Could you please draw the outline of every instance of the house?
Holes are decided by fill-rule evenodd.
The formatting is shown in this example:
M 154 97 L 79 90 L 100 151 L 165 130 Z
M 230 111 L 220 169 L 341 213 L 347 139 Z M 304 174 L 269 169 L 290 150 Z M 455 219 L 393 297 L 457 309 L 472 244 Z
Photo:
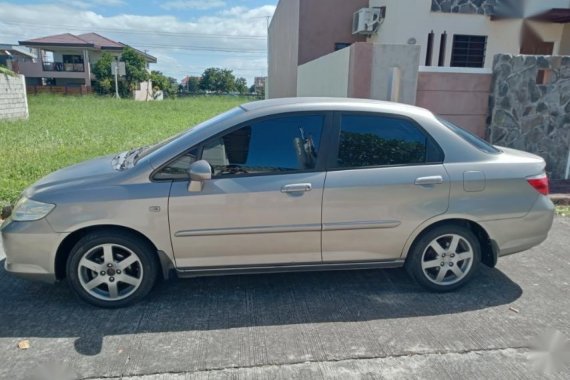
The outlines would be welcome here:
M 570 0 L 380 0 L 280 0 L 269 29 L 269 86 L 268 97 L 273 98 L 299 95 L 297 85 L 300 66 L 333 53 L 338 50 L 360 42 L 367 42 L 377 45 L 412 46 L 406 54 L 418 55 L 418 66 L 491 68 L 495 54 L 530 54 L 561 55 L 570 54 Z M 369 29 L 353 33 L 354 13 L 365 8 L 374 11 L 378 18 Z M 354 54 L 365 56 L 373 53 L 363 48 L 351 51 L 352 57 L 345 52 L 343 58 L 352 65 L 351 70 L 355 73 L 363 68 L 356 65 Z M 339 74 L 329 70 L 330 76 Z M 362 79 L 352 78 L 357 82 Z
M 352 14 L 362 8 L 368 7 L 368 0 L 280 0 L 270 24 L 269 35 L 268 68 L 269 79 L 268 94 L 269 98 L 297 96 L 297 67 L 355 42 L 366 41 L 366 36 L 353 35 L 351 31 Z
M 128 45 L 111 40 L 96 33 L 88 33 L 77 35 L 67 33 L 58 35 L 43 37 L 19 42 L 22 47 L 30 48 L 36 55 L 37 59 L 17 61 L 18 72 L 26 77 L 27 86 L 44 86 L 49 85 L 54 86 L 90 88 L 95 77 L 91 71 L 92 66 L 98 61 L 103 53 L 107 52 L 116 57 L 120 57 L 121 53 Z M 157 62 L 156 58 L 142 51 L 138 51 L 145 59 L 148 64 Z
M 349 97 L 392 101 L 420 106 L 497 145 L 520 149 L 543 156 L 552 179 L 567 178 L 570 174 L 570 153 L 568 127 L 570 120 L 570 0 L 294 0 L 280 0 L 269 29 L 269 76 L 267 85 L 269 98 L 296 96 L 318 96 Z
M 18 72 L 18 62 L 32 61 L 36 58 L 35 54 L 29 49 L 25 47 L 20 46 L 16 46 L 9 44 L 0 44 L 0 64 L 15 72 Z

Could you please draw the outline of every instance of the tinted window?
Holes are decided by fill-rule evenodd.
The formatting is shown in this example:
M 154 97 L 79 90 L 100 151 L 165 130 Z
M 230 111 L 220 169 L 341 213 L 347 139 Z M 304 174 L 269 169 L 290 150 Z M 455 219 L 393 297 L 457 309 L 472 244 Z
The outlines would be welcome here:
M 176 160 L 165 167 L 153 177 L 157 180 L 174 179 L 188 179 L 188 171 L 191 164 L 197 160 L 198 148 L 194 148 Z
M 344 115 L 341 120 L 341 127 L 339 147 L 337 158 L 337 168 L 347 168 L 421 164 L 428 162 L 441 162 L 442 158 L 439 150 L 431 141 L 424 132 L 411 122 L 405 119 L 379 116 L 355 115 Z
M 443 124 L 463 139 L 480 150 L 487 153 L 494 154 L 498 154 L 502 152 L 489 143 L 477 136 L 466 130 L 461 128 L 450 122 L 444 119 L 439 118 L 440 122 Z
M 214 170 L 214 176 L 221 176 L 239 174 L 277 173 L 315 169 L 319 152 L 321 134 L 324 120 L 323 116 L 290 116 L 260 121 L 243 127 L 206 143 L 203 150 L 202 159 L 207 160 L 212 166 Z

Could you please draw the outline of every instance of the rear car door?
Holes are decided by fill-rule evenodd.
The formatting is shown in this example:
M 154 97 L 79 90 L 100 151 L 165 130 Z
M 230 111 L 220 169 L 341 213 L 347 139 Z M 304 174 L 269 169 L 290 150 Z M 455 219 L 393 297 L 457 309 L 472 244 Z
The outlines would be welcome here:
M 169 215 L 173 248 L 178 268 L 231 267 L 321 262 L 321 204 L 325 176 L 324 167 L 324 158 L 321 153 L 321 137 L 325 123 L 331 120 L 325 113 L 282 114 L 252 121 L 235 127 L 206 141 L 194 150 L 196 157 L 190 160 L 203 159 L 209 162 L 213 169 L 212 179 L 204 183 L 203 191 L 196 193 L 188 192 L 188 180 L 173 182 L 169 203 Z M 181 164 L 172 163 L 174 171 L 181 166 L 188 167 L 189 163 L 185 161 Z
M 449 178 L 443 164 L 443 151 L 420 125 L 411 119 L 396 115 L 369 113 L 339 113 L 335 115 L 336 138 L 330 155 L 323 199 L 323 262 L 381 261 L 399 259 L 406 241 L 414 230 L 424 221 L 446 212 L 448 208 L 450 187 Z

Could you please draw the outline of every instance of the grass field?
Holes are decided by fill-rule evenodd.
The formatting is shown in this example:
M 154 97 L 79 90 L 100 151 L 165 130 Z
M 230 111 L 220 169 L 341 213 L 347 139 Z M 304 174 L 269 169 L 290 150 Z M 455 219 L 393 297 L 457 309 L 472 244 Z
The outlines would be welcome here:
M 187 98 L 149 103 L 98 97 L 67 97 L 65 96 L 29 96 L 30 119 L 26 121 L 6 122 L 0 121 L 0 142 L 2 148 L 0 154 L 0 206 L 14 201 L 23 189 L 45 175 L 55 170 L 87 159 L 157 142 L 246 101 L 244 98 L 218 97 Z

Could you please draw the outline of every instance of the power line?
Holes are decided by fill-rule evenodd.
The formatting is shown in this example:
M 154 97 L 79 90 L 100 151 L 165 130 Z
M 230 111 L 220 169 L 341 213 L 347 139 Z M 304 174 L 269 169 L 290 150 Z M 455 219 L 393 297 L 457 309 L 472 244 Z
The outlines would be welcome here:
M 268 36 L 260 35 L 243 35 L 217 34 L 186 32 L 164 32 L 148 30 L 129 30 L 109 28 L 93 27 L 84 27 L 68 25 L 49 25 L 35 24 L 24 22 L 4 21 L 0 21 L 0 23 L 25 26 L 28 28 L 37 29 L 41 29 L 45 28 L 50 29 L 65 29 L 79 31 L 99 31 L 112 33 L 127 34 L 155 35 L 174 36 L 185 37 L 208 38 L 246 39 L 261 40 L 265 40 Z

